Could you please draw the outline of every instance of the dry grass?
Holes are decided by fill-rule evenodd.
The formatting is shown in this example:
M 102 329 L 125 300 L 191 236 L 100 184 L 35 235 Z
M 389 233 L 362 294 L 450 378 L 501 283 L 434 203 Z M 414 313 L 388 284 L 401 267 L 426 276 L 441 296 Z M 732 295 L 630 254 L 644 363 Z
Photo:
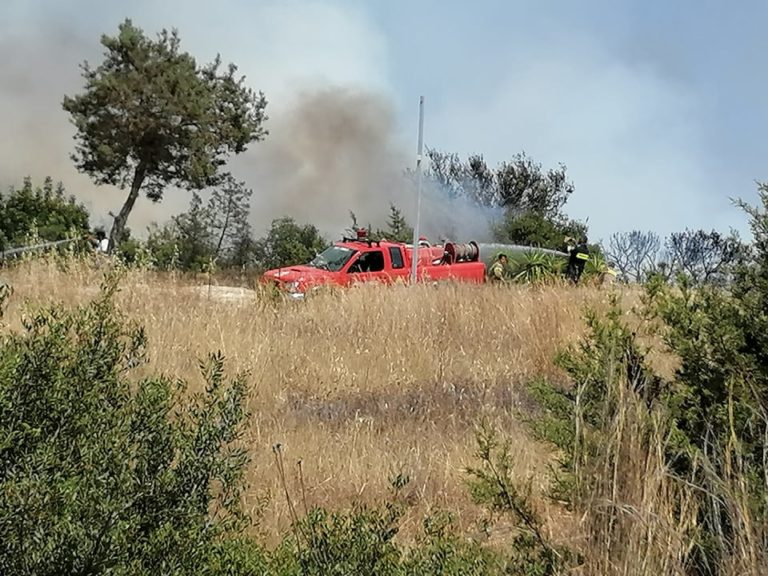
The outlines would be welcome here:
M 453 509 L 466 533 L 474 533 L 479 510 L 469 502 L 462 469 L 474 460 L 473 426 L 483 413 L 500 423 L 513 440 L 518 474 L 543 479 L 548 452 L 530 439 L 518 421 L 521 405 L 520 384 L 538 375 L 560 378 L 551 360 L 559 347 L 577 338 L 584 329 L 581 315 L 585 305 L 604 306 L 608 301 L 608 290 L 591 288 L 524 288 L 498 289 L 487 286 L 364 287 L 314 298 L 304 303 L 270 304 L 252 292 L 208 290 L 177 278 L 132 270 L 123 282 L 118 301 L 121 309 L 147 327 L 150 361 L 145 373 L 163 373 L 182 377 L 200 386 L 196 360 L 211 351 L 223 350 L 231 370 L 249 370 L 252 386 L 248 440 L 253 458 L 247 504 L 255 511 L 261 496 L 271 496 L 260 522 L 262 530 L 273 539 L 288 527 L 289 516 L 272 453 L 272 445 L 281 443 L 290 472 L 301 458 L 310 504 L 345 506 L 354 500 L 375 501 L 388 496 L 390 477 L 401 471 L 412 479 L 404 496 L 411 505 L 405 528 L 417 527 L 425 512 L 435 507 Z M 3 278 L 15 288 L 6 320 L 11 328 L 18 327 L 26 305 L 55 301 L 74 306 L 95 295 L 102 272 L 87 263 L 75 263 L 63 270 L 52 261 L 26 262 L 3 272 Z M 547 513 L 557 518 L 561 513 L 551 508 Z M 564 530 L 559 518 L 553 530 Z

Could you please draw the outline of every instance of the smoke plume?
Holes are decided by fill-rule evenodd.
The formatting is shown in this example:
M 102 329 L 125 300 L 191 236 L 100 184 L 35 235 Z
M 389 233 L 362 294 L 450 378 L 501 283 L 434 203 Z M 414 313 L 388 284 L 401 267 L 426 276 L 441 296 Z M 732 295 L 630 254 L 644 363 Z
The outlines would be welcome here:
M 399 208 L 411 226 L 416 222 L 416 179 L 405 174 L 415 168 L 417 127 L 408 127 L 408 138 L 401 137 L 392 103 L 376 89 L 351 88 L 353 80 L 340 78 L 308 87 L 293 80 L 266 89 L 269 134 L 264 141 L 252 144 L 247 153 L 232 160 L 230 169 L 253 190 L 251 222 L 256 236 L 264 233 L 273 219 L 288 215 L 303 223 L 315 224 L 327 238 L 336 239 L 351 226 L 350 210 L 356 214 L 359 224 L 385 228 L 391 203 Z M 128 192 L 112 186 L 95 186 L 87 175 L 77 173 L 70 155 L 75 148 L 74 129 L 61 106 L 63 95 L 80 93 L 84 84 L 78 67 L 85 59 L 94 64 L 101 60 L 102 50 L 91 27 L 73 21 L 71 25 L 33 15 L 35 27 L 18 29 L 0 24 L 0 48 L 4 54 L 16 56 L 0 59 L 0 122 L 4 137 L 0 142 L 0 187 L 19 186 L 26 175 L 39 184 L 49 175 L 85 204 L 91 214 L 91 224 L 111 227 L 110 213 L 117 213 Z M 458 241 L 489 240 L 490 221 L 498 214 L 459 199 L 451 199 L 439 186 L 425 178 L 423 182 L 420 231 L 434 241 L 444 236 Z M 127 223 L 134 236 L 145 237 L 147 226 L 154 222 L 162 223 L 189 207 L 190 193 L 168 188 L 161 203 L 152 203 L 141 195 Z
M 391 203 L 398 207 L 412 226 L 415 222 L 417 189 L 414 173 L 407 175 L 406 170 L 415 168 L 415 153 L 411 154 L 399 137 L 392 107 L 384 97 L 374 93 L 340 87 L 323 87 L 299 92 L 287 106 L 283 106 L 269 123 L 270 133 L 264 141 L 254 145 L 247 156 L 235 162 L 239 175 L 254 188 L 252 223 L 257 230 L 264 230 L 275 217 L 287 216 L 316 225 L 326 235 L 337 237 L 351 225 L 350 211 L 356 215 L 360 225 L 385 226 Z M 432 180 L 423 178 L 420 230 L 432 240 L 447 238 L 461 241 L 490 239 L 490 222 L 499 215 L 497 210 L 481 208 L 464 199 L 451 198 Z

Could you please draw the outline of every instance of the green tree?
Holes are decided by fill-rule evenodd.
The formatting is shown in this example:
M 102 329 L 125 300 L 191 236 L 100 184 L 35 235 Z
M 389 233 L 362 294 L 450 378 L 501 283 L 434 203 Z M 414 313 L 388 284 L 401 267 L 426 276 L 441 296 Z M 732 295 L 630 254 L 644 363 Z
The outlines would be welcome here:
M 175 216 L 163 226 L 154 225 L 149 230 L 146 248 L 157 266 L 162 269 L 176 268 L 188 271 L 200 271 L 215 261 L 226 266 L 244 267 L 252 263 L 255 243 L 247 219 L 249 208 L 248 198 L 252 192 L 244 184 L 228 177 L 222 186 L 213 190 L 208 202 L 204 203 L 199 193 L 193 192 L 188 211 Z M 134 241 L 121 244 L 119 249 L 126 261 L 131 261 L 141 246 Z
M 211 214 L 210 207 L 204 205 L 199 194 L 193 192 L 189 210 L 173 218 L 175 242 L 178 250 L 178 264 L 182 269 L 200 271 L 213 259 L 216 246 L 217 238 L 211 226 Z
M 248 268 L 254 264 L 256 249 L 256 241 L 253 237 L 250 224 L 246 221 L 240 223 L 236 229 L 230 250 L 226 261 L 227 265 L 237 268 Z
M 26 244 L 29 236 L 34 232 L 39 239 L 46 241 L 64 240 L 68 235 L 83 236 L 89 233 L 89 214 L 84 205 L 77 203 L 73 195 L 67 196 L 62 182 L 55 185 L 50 177 L 46 177 L 42 186 L 34 186 L 30 177 L 26 177 L 21 188 L 11 188 L 6 195 L 0 195 L 0 249 L 5 249 Z
M 465 162 L 457 155 L 430 149 L 427 154 L 430 161 L 424 177 L 435 184 L 451 198 L 463 198 L 482 206 L 504 208 L 505 215 L 500 224 L 495 227 L 495 239 L 501 242 L 557 249 L 562 247 L 564 236 L 580 236 L 587 233 L 586 225 L 568 218 L 563 209 L 574 190 L 574 184 L 568 180 L 565 165 L 547 170 L 524 153 L 517 154 L 511 160 L 502 162 L 495 167 L 489 167 L 481 155 L 470 155 Z
M 451 197 L 463 197 L 482 205 L 487 206 L 500 205 L 500 200 L 497 191 L 494 172 L 487 165 L 481 155 L 470 155 L 464 163 L 457 154 L 444 152 L 427 148 L 427 155 L 429 162 L 424 174 L 425 180 L 434 182 Z
M 394 204 L 390 204 L 390 214 L 387 223 L 387 228 L 383 230 L 379 229 L 372 232 L 371 237 L 375 239 L 380 239 L 384 238 L 390 241 L 399 242 L 412 242 L 413 236 L 413 228 L 408 225 L 407 221 L 400 210 Z M 356 219 L 353 224 L 356 226 Z
M 483 206 L 499 206 L 518 212 L 531 212 L 550 218 L 558 217 L 575 187 L 567 178 L 565 166 L 561 165 L 557 168 L 545 171 L 542 166 L 523 153 L 517 154 L 509 161 L 503 162 L 494 168 L 489 167 L 481 155 L 471 155 L 465 163 L 456 155 L 429 149 L 427 153 L 430 163 L 425 173 L 425 177 L 434 181 L 452 196 L 464 197 Z
M 563 248 L 565 236 L 570 236 L 574 238 L 578 238 L 586 234 L 588 228 L 582 223 L 564 218 L 553 218 L 531 211 L 519 214 L 509 210 L 504 218 L 495 228 L 494 233 L 496 240 L 500 242 L 558 250 Z
M 236 248 L 242 251 L 241 235 L 246 234 L 251 235 L 247 220 L 250 210 L 250 204 L 249 200 L 252 194 L 252 189 L 247 189 L 244 182 L 238 182 L 230 176 L 225 181 L 223 185 L 213 190 L 207 209 L 209 214 L 211 231 L 215 244 L 213 252 L 214 260 L 224 255 L 226 261 L 228 255 Z
M 63 104 L 76 128 L 76 152 L 71 156 L 79 171 L 89 174 L 97 184 L 117 185 L 122 189 L 129 185 L 129 193 L 113 224 L 110 234 L 110 250 L 115 247 L 141 190 L 153 201 L 161 201 L 164 189 L 170 185 L 195 191 L 218 184 L 227 176 L 221 169 L 230 154 L 242 153 L 250 142 L 261 140 L 268 133 L 262 127 L 266 102 L 262 93 L 256 94 L 244 85 L 244 78 L 235 77 L 237 68 L 231 63 L 223 73 L 219 56 L 210 64 L 199 66 L 190 54 L 180 51 L 180 41 L 177 31 L 163 30 L 153 42 L 127 18 L 120 26 L 118 36 L 102 36 L 101 43 L 107 50 L 103 61 L 96 69 L 84 62 L 85 92 L 73 97 L 65 96 Z
M 297 224 L 293 218 L 283 217 L 273 221 L 267 235 L 256 242 L 256 260 L 265 268 L 275 268 L 305 263 L 310 261 L 319 252 L 325 249 L 328 243 L 320 234 L 317 228 L 311 224 L 301 225 Z
M 155 266 L 162 270 L 171 270 L 179 267 L 179 242 L 178 231 L 173 220 L 162 226 L 155 224 L 148 227 L 148 236 L 146 242 L 146 250 L 150 254 Z

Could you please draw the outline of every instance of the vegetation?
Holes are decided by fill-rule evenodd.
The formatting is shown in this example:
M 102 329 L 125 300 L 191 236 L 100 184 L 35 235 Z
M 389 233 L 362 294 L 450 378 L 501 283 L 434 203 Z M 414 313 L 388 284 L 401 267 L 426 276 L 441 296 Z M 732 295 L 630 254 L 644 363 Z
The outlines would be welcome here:
M 549 254 L 545 254 L 533 252 L 523 254 L 513 259 L 510 265 L 511 270 L 510 274 L 513 281 L 520 283 L 532 284 L 551 283 L 555 282 L 561 279 L 564 271 L 564 259 L 555 257 Z
M 768 415 L 765 410 L 768 376 L 765 371 L 768 252 L 768 192 L 761 186 L 762 207 L 743 206 L 751 216 L 754 241 L 752 256 L 729 270 L 734 279 L 726 292 L 715 285 L 692 287 L 693 279 L 682 277 L 678 286 L 673 288 L 657 276 L 649 282 L 637 314 L 644 322 L 638 327 L 629 327 L 616 300 L 607 315 L 588 314 L 589 338 L 560 356 L 559 363 L 571 377 L 576 387 L 558 388 L 539 381 L 531 390 L 547 409 L 548 416 L 535 424 L 539 432 L 563 451 L 557 483 L 557 495 L 575 509 L 586 510 L 588 546 L 595 571 L 634 566 L 634 573 L 725 574 L 758 574 L 765 562 L 768 541 L 765 493 L 766 463 L 765 432 L 768 428 Z M 658 337 L 665 353 L 676 359 L 676 368 L 665 376 L 659 373 L 648 360 L 652 352 L 640 344 L 641 331 Z M 590 504 L 598 499 L 609 505 L 597 513 Z M 641 571 L 635 564 L 642 557 L 646 558 Z
M 86 93 L 63 101 L 78 129 L 76 164 L 100 183 L 130 185 L 130 193 L 109 234 L 118 258 L 72 252 L 19 260 L 4 270 L 7 283 L 0 284 L 0 571 L 4 574 L 367 574 L 383 576 L 442 575 L 758 575 L 768 560 L 768 184 L 760 186 L 761 206 L 739 203 L 751 219 L 753 241 L 748 245 L 733 234 L 685 230 L 664 240 L 640 231 L 614 235 L 606 248 L 594 246 L 580 286 L 561 286 L 562 260 L 532 251 L 510 263 L 511 285 L 502 290 L 472 285 L 400 286 L 321 293 L 297 306 L 259 290 L 213 290 L 218 267 L 279 267 L 307 261 L 328 244 L 315 227 L 286 217 L 276 218 L 263 238 L 255 239 L 248 223 L 251 190 L 222 169 L 226 156 L 263 137 L 264 101 L 215 63 L 202 68 L 180 50 L 177 34 L 163 32 L 155 43 L 126 20 L 117 37 L 101 39 L 108 52 L 98 69 L 85 68 Z M 573 190 L 563 167 L 547 171 L 523 154 L 491 170 L 479 155 L 467 160 L 432 150 L 426 177 L 452 195 L 505 210 L 498 240 L 558 249 L 565 236 L 586 236 L 586 226 L 565 216 L 564 207 Z M 29 179 L 0 199 L 0 246 L 89 234 L 88 212 L 48 179 L 36 190 Z M 141 189 L 157 202 L 171 183 L 192 190 L 190 207 L 167 224 L 153 227 L 145 243 L 132 238 L 124 224 Z M 385 228 L 372 236 L 410 242 L 413 229 L 394 205 Z M 598 288 L 610 261 L 643 287 Z M 179 274 L 176 270 L 209 272 L 207 291 Z M 225 357 L 238 368 L 229 378 Z
M 430 161 L 425 176 L 450 197 L 462 197 L 480 205 L 503 208 L 505 215 L 503 221 L 495 228 L 496 241 L 561 250 L 565 236 L 579 237 L 587 233 L 586 225 L 570 219 L 564 214 L 563 209 L 575 186 L 567 180 L 566 169 L 563 165 L 545 172 L 540 165 L 523 153 L 518 155 L 494 168 L 490 168 L 481 155 L 472 155 L 464 162 L 457 155 L 430 149 L 427 154 Z
M 673 233 L 664 242 L 653 232 L 634 231 L 614 234 L 609 238 L 607 247 L 603 249 L 613 264 L 627 281 L 643 283 L 658 275 L 668 281 L 681 277 L 695 284 L 726 284 L 730 282 L 733 267 L 746 257 L 747 248 L 736 234 L 724 235 L 716 231 L 687 230 Z
M 240 436 L 244 414 L 242 400 L 245 389 L 243 379 L 226 380 L 222 356 L 214 355 L 202 367 L 206 392 L 181 400 L 179 383 L 164 377 L 142 379 L 133 387 L 125 372 L 143 361 L 146 341 L 142 328 L 129 326 L 115 311 L 110 298 L 116 287 L 111 281 L 93 303 L 70 312 L 56 307 L 34 311 L 24 322 L 24 332 L 5 336 L 0 349 L 0 511 L 0 568 L 3 574 L 119 573 L 124 574 L 160 572 L 189 575 L 217 562 L 226 533 L 237 528 L 245 519 L 236 509 L 245 450 L 231 446 Z
M 565 574 L 759 574 L 765 562 L 764 437 L 768 424 L 764 411 L 768 192 L 762 191 L 763 207 L 748 207 L 756 240 L 733 270 L 728 292 L 715 285 L 667 284 L 659 275 L 647 284 L 630 315 L 617 297 L 592 288 L 570 289 L 563 307 L 561 288 L 490 290 L 468 286 L 419 287 L 320 295 L 297 308 L 253 294 L 247 308 L 216 302 L 138 268 L 125 274 L 146 275 L 121 297 L 110 282 L 92 303 L 73 309 L 56 306 L 33 312 L 11 305 L 6 319 L 22 331 L 6 331 L 0 347 L 3 469 L 0 514 L 6 574 L 89 570 L 93 571 L 254 574 Z M 53 269 L 36 278 L 41 261 L 25 261 L 12 270 L 11 284 L 27 298 L 49 294 L 40 278 L 63 285 Z M 68 287 L 59 297 L 77 301 L 95 273 L 86 263 L 67 268 Z M 272 365 L 257 389 L 246 377 L 224 378 L 223 356 L 240 359 L 245 375 Z M 220 351 L 202 365 L 202 383 L 195 385 L 185 349 L 202 352 L 215 340 Z M 131 325 L 116 308 L 118 300 L 147 325 Z M 434 473 L 453 462 L 455 472 L 435 484 Z M 539 442 L 550 443 L 556 466 L 547 472 L 550 457 Z M 293 475 L 284 446 L 300 461 Z M 498 361 L 512 345 L 518 361 Z M 276 332 L 282 337 L 280 347 L 265 345 Z M 446 503 L 464 519 L 457 525 Z M 518 424 L 527 417 L 531 436 Z M 39 530 L 23 528 L 31 517 Z M 387 355 L 375 354 L 386 340 Z M 587 302 L 586 327 L 579 324 Z
M 308 262 L 327 247 L 328 243 L 319 233 L 316 227 L 312 225 L 299 225 L 291 218 L 286 217 L 274 220 L 266 236 L 254 245 L 254 258 L 262 268 L 275 268 Z
M 206 204 L 200 195 L 193 192 L 189 210 L 172 218 L 170 222 L 162 226 L 151 226 L 147 241 L 143 243 L 133 240 L 121 243 L 117 249 L 125 262 L 131 264 L 144 264 L 148 261 L 161 270 L 179 269 L 187 271 L 204 271 L 214 266 L 225 267 L 246 267 L 251 261 L 256 250 L 248 221 L 252 191 L 246 188 L 244 183 L 228 177 L 221 186 L 213 189 Z
M 564 249 L 564 237 L 577 238 L 587 233 L 586 225 L 571 221 L 553 220 L 534 212 L 525 212 L 518 215 L 509 214 L 495 229 L 495 240 L 506 243 L 560 250 Z
M 0 251 L 16 247 L 25 246 L 40 241 L 52 241 L 73 238 L 83 237 L 89 234 L 89 213 L 83 205 L 76 202 L 74 196 L 67 196 L 62 182 L 54 186 L 52 178 L 47 177 L 42 186 L 34 187 L 31 178 L 26 178 L 20 188 L 12 188 L 5 194 L 0 194 Z
M 386 229 L 378 229 L 373 231 L 370 235 L 372 239 L 384 239 L 390 241 L 397 242 L 412 243 L 414 231 L 412 226 L 408 224 L 407 220 L 399 209 L 393 203 L 390 207 L 390 214 L 387 223 Z M 356 224 L 356 220 L 353 215 L 354 226 Z
M 483 466 L 473 455 L 477 448 L 474 426 L 488 407 L 499 410 L 494 421 L 510 433 L 517 429 L 510 403 L 517 393 L 512 380 L 552 371 L 551 357 L 569 335 L 580 330 L 579 309 L 562 308 L 557 290 L 531 293 L 521 286 L 504 295 L 479 292 L 470 286 L 418 287 L 418 295 L 402 286 L 386 292 L 367 286 L 351 293 L 319 295 L 298 308 L 249 291 L 242 302 L 222 290 L 207 291 L 180 277 L 137 267 L 126 269 L 119 289 L 110 295 L 121 333 L 130 334 L 141 327 L 145 335 L 145 352 L 136 363 L 118 352 L 121 382 L 169 381 L 174 403 L 169 418 L 206 391 L 196 358 L 206 358 L 210 350 L 220 350 L 230 369 L 246 374 L 242 436 L 230 448 L 246 447 L 250 463 L 245 466 L 240 500 L 251 525 L 219 545 L 210 566 L 223 557 L 254 568 L 252 572 L 231 568 L 230 574 L 260 573 L 263 561 L 279 575 L 308 555 L 306 541 L 294 528 L 292 506 L 300 526 L 314 525 L 320 552 L 311 557 L 317 565 L 338 548 L 364 550 L 374 535 L 396 529 L 389 542 L 398 550 L 397 569 L 414 575 L 425 566 L 446 566 L 442 573 L 473 574 L 504 573 L 483 567 L 512 565 L 502 540 L 485 546 L 486 533 L 503 539 L 506 520 L 496 529 L 486 521 L 486 504 L 473 504 L 463 468 Z M 2 332 L 6 337 L 27 338 L 23 322 L 51 309 L 65 324 L 95 313 L 90 294 L 104 272 L 86 259 L 65 261 L 53 254 L 49 260 L 26 259 L 5 270 L 4 277 L 13 288 Z M 511 475 L 526 474 L 542 466 L 547 456 L 521 433 L 514 436 Z M 73 354 L 96 338 L 91 327 L 68 332 Z M 499 363 L 499 346 L 515 342 L 521 358 L 512 365 Z M 467 317 L 496 318 L 500 324 L 492 335 L 483 324 L 466 322 Z M 281 474 L 271 447 L 280 442 L 286 463 Z M 68 354 L 69 362 L 90 378 L 91 365 Z M 362 357 L 359 350 L 380 351 L 385 341 L 388 353 Z M 578 297 L 599 302 L 600 294 L 585 290 Z M 379 528 L 378 519 L 393 518 L 387 528 Z M 53 395 L 70 380 L 62 376 Z M 77 401 L 75 392 L 60 401 L 70 401 Z M 83 434 L 82 443 L 98 441 Z M 54 359 L 42 366 L 53 371 Z M 287 485 L 293 505 L 284 496 Z
M 144 190 L 151 200 L 160 201 L 167 185 L 196 190 L 220 184 L 228 175 L 221 169 L 228 155 L 243 153 L 249 143 L 263 139 L 266 99 L 245 86 L 244 79 L 235 77 L 237 69 L 232 63 L 222 72 L 220 58 L 200 68 L 192 56 L 180 50 L 180 39 L 176 31 L 163 30 L 155 41 L 150 39 L 128 19 L 120 25 L 117 37 L 103 36 L 101 42 L 106 50 L 103 62 L 95 68 L 84 62 L 83 73 L 86 83 L 83 94 L 63 98 L 63 109 L 70 114 L 76 129 L 77 148 L 73 158 L 78 169 L 92 177 L 96 183 L 129 187 L 129 193 L 111 228 L 110 249 L 114 249 L 140 192 Z

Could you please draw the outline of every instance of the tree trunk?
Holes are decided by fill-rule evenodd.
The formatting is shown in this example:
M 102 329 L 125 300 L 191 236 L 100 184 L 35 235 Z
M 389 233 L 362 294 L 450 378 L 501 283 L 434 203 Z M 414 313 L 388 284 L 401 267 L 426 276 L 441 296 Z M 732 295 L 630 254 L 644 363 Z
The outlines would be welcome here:
M 146 168 L 144 163 L 140 162 L 135 169 L 130 191 L 128 196 L 118 215 L 114 217 L 114 222 L 110 232 L 108 248 L 108 252 L 112 253 L 116 247 L 122 235 L 126 225 L 128 217 L 130 214 L 138 197 L 140 189 L 146 176 Z
M 230 197 L 228 201 L 227 208 L 226 216 L 224 221 L 222 225 L 221 233 L 218 240 L 215 252 L 214 258 L 218 260 L 218 258 L 229 223 L 229 221 L 232 210 L 233 199 Z

